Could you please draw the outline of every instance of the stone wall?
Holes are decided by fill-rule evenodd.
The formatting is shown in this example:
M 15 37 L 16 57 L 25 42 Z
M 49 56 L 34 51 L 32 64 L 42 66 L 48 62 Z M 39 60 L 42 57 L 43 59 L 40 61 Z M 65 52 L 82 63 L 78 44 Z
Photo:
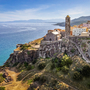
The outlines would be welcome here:
M 64 40 L 53 43 L 47 44 L 42 44 L 39 49 L 39 57 L 45 58 L 50 57 L 54 57 L 59 54 L 61 53 L 65 53 L 69 55 L 70 56 L 79 55 L 78 49 L 77 49 L 75 45 L 74 45 L 66 39 L 67 40 L 63 39 Z
M 80 42 L 81 38 L 83 41 L 84 39 L 89 40 L 90 40 L 90 36 L 73 36 L 69 37 L 69 40 L 71 40 L 77 43 Z
M 61 43 L 63 42 L 59 41 L 54 43 L 48 44 L 40 45 L 39 52 L 39 57 L 45 58 L 49 57 L 53 57 L 53 56 L 61 51 Z

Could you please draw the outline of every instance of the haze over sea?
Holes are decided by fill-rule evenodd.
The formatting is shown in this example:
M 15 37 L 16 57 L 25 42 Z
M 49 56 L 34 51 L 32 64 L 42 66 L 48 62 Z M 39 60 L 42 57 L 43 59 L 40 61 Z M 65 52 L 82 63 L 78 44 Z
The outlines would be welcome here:
M 65 29 L 63 28 L 65 27 L 61 27 L 53 25 L 55 23 L 0 23 L 0 65 L 3 65 L 7 59 L 8 59 L 10 54 L 14 52 L 12 51 L 16 48 L 16 44 L 22 44 L 27 43 L 36 39 L 43 37 L 47 32 L 47 30 L 51 30 L 57 28 Z

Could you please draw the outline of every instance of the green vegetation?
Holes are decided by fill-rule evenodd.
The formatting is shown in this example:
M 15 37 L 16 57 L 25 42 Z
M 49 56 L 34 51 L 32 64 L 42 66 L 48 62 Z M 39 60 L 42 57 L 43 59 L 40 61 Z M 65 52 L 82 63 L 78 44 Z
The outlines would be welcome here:
M 74 47 L 72 50 L 71 48 L 71 52 L 74 53 L 75 51 Z
M 88 40 L 90 40 L 90 38 L 85 38 Z
M 28 65 L 27 67 L 27 71 L 28 70 L 34 69 L 34 66 L 32 65 Z
M 4 66 L 9 67 L 9 63 L 8 62 L 4 64 L 6 65 Z
M 44 87 L 48 89 L 49 88 L 57 89 L 66 90 L 66 89 L 69 90 L 68 86 L 64 85 L 66 84 L 59 83 L 59 79 L 60 80 L 64 82 L 65 80 L 65 82 L 73 87 L 74 86 L 80 90 L 88 90 L 90 87 L 89 80 L 90 82 L 90 77 L 88 77 L 84 76 L 84 73 L 82 72 L 90 72 L 88 71 L 84 71 L 86 70 L 85 66 L 86 68 L 87 63 L 81 59 L 81 58 L 77 56 L 70 58 L 69 56 L 65 55 L 59 58 L 55 57 L 57 58 L 52 58 L 48 59 L 46 58 L 44 59 L 40 58 L 35 61 L 38 61 L 34 64 L 26 65 L 28 67 L 24 67 L 23 71 L 24 69 L 24 71 L 20 73 L 19 77 L 18 75 L 18 80 L 22 80 L 24 78 L 23 82 L 24 81 L 25 82 L 27 81 L 30 86 L 31 82 L 33 87 L 34 82 L 39 84 L 41 85 L 40 87 L 44 86 L 43 89 Z M 35 66 L 33 70 L 31 70 L 33 65 L 34 66 Z M 44 69 L 43 71 L 39 71 L 43 69 Z M 22 68 L 24 65 L 23 63 Z M 89 70 L 88 66 L 87 69 Z M 38 70 L 37 68 L 38 66 Z M 72 88 L 71 90 L 73 90 Z M 25 77 L 26 76 L 28 77 Z M 52 79 L 53 78 L 55 79 Z M 63 88 L 65 89 L 62 89 Z
M 71 58 L 66 55 L 64 55 L 61 61 L 61 66 L 65 66 L 69 67 L 72 63 L 72 62 Z
M 28 50 L 27 54 L 30 55 L 30 52 Z
M 38 69 L 40 70 L 45 69 L 43 68 L 47 65 L 44 63 L 42 63 L 38 65 Z
M 31 46 L 32 45 L 28 45 L 24 44 L 23 46 L 22 44 L 21 50 L 27 50 L 29 46 L 30 48 Z
M 86 65 L 82 68 L 82 72 L 81 70 L 83 76 L 88 77 L 90 77 L 90 66 Z
M 37 59 L 34 59 L 32 62 L 34 65 L 37 61 Z
M 55 68 L 55 64 L 53 63 L 52 62 L 51 69 L 52 70 Z
M 5 87 L 0 87 L 0 90 L 5 90 Z
M 56 58 L 52 59 L 52 61 L 51 70 L 55 68 L 56 66 L 57 71 L 60 71 L 62 69 L 63 72 L 67 72 L 69 70 L 69 66 L 73 63 L 72 62 L 71 58 L 66 55 L 65 55 L 60 59 L 61 58 Z
M 35 76 L 34 80 L 35 81 L 33 82 L 38 81 L 42 83 L 46 82 L 46 77 L 44 76 Z
M 17 66 L 19 62 L 15 62 L 17 63 L 13 64 L 13 67 Z
M 28 63 L 26 62 L 24 62 L 24 66 L 27 67 L 28 65 Z
M 90 43 L 90 41 L 87 42 Z
M 62 72 L 67 73 L 68 73 L 69 69 L 67 66 L 63 66 L 62 68 Z
M 35 76 L 34 81 L 35 83 L 35 81 L 39 81 L 40 79 L 40 77 L 39 76 Z
M 83 47 L 87 47 L 86 43 L 82 43 L 81 47 L 82 46 Z
M 3 76 L 2 75 L 1 73 L 0 76 L 0 82 L 1 84 L 4 80 Z
M 76 72 L 78 71 L 74 72 L 73 79 L 76 80 L 82 80 L 82 74 L 81 76 L 80 72 Z
M 29 85 L 33 82 L 32 78 L 31 80 L 28 80 L 28 85 Z

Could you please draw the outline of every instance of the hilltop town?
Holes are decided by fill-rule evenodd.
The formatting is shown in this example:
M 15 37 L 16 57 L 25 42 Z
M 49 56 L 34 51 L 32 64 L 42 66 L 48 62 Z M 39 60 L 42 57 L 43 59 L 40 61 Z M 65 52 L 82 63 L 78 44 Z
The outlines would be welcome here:
M 90 88 L 90 82 L 89 84 L 90 78 L 90 21 L 87 21 L 87 23 L 85 23 L 78 25 L 70 26 L 70 17 L 68 14 L 65 19 L 65 30 L 59 29 L 59 28 L 52 30 L 48 30 L 46 35 L 43 37 L 39 39 L 32 41 L 28 43 L 22 44 L 18 44 L 17 43 L 16 48 L 5 63 L 0 69 L 3 74 L 0 78 L 4 78 L 5 80 L 2 79 L 0 86 L 3 87 L 3 85 L 6 89 L 7 90 L 89 90 Z M 11 84 L 8 83 L 12 82 L 11 83 Z

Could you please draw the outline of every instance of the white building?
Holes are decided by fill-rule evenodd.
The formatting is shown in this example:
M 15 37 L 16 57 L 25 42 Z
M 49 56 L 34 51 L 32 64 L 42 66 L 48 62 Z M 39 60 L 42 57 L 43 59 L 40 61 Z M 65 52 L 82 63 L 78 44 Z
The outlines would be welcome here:
M 77 36 L 81 35 L 82 32 L 86 32 L 87 27 L 82 27 L 84 28 L 74 28 L 72 31 L 72 35 Z
M 82 32 L 80 36 L 89 36 L 89 33 L 87 32 Z

